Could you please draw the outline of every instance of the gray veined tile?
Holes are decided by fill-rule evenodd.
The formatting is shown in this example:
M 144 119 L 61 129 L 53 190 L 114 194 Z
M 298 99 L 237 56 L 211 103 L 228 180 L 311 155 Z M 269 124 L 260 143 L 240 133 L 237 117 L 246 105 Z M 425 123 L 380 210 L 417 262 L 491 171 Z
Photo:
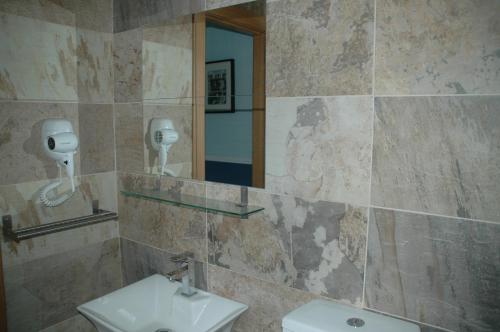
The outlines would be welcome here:
M 294 287 L 310 292 L 353 304 L 361 306 L 363 283 L 363 274 L 365 259 L 367 216 L 367 208 L 354 207 L 344 204 L 321 201 L 313 202 L 296 199 L 298 205 L 308 212 L 302 222 L 294 226 L 292 232 L 293 264 L 297 271 L 297 278 Z
M 500 330 L 500 310 L 498 304 L 500 271 L 498 263 L 500 259 L 500 224 L 479 222 L 378 209 L 371 209 L 366 276 L 366 300 L 368 307 L 448 329 L 454 331 L 464 331 L 491 332 Z
M 118 239 L 115 238 L 104 242 L 60 253 L 7 268 L 4 272 L 7 304 L 7 320 L 11 331 L 27 332 L 36 331 L 53 325 L 69 318 L 77 314 L 76 307 L 85 302 L 113 291 L 121 286 L 120 256 Z
M 418 1 L 377 0 L 375 79 L 375 92 L 380 95 L 423 94 L 494 94 L 500 92 L 500 31 L 498 17 L 500 10 L 500 4 L 497 0 L 465 1 L 444 0 Z
M 148 277 L 154 274 L 158 274 L 165 275 L 170 272 L 174 271 L 177 267 L 175 263 L 170 260 L 176 254 L 170 252 L 149 246 L 146 244 L 129 240 L 125 238 L 121 238 L 122 272 L 123 274 L 124 286 Z M 193 273 L 190 277 L 194 281 L 193 285 L 197 288 L 207 290 L 207 264 L 195 261 Z
M 268 98 L 266 114 L 266 189 L 274 193 L 290 195 L 310 199 L 351 203 L 363 205 L 368 205 L 369 195 L 373 107 L 371 97 L 329 97 L 317 98 Z
M 296 272 L 291 261 L 291 227 L 304 213 L 291 197 L 272 195 L 262 191 L 249 191 L 249 204 L 266 207 L 264 211 L 255 214 L 246 219 L 235 218 L 227 216 L 212 214 L 207 214 L 209 233 L 209 263 L 230 269 L 236 272 L 280 284 L 292 285 L 296 277 Z M 233 201 L 237 196 L 233 186 L 211 185 L 207 189 L 209 199 L 223 199 Z
M 362 95 L 371 94 L 372 86 L 373 17 L 374 13 L 373 0 L 280 0 L 267 3 L 267 77 L 267 95 L 274 97 L 347 95 Z
M 156 24 L 184 15 L 189 15 L 201 11 L 205 9 L 205 0 L 123 0 L 114 1 L 113 12 L 114 32 L 120 32 L 140 27 L 146 25 Z
M 447 97 L 376 98 L 372 187 L 372 205 L 468 218 L 496 221 L 500 221 L 500 211 L 497 204 L 500 199 L 500 143 L 500 97 L 477 96 L 478 97 Z
M 95 332 L 96 330 L 94 325 L 87 319 L 83 315 L 79 314 L 68 319 L 56 324 L 42 330 L 39 332 L 65 332 L 69 331 L 74 332 Z

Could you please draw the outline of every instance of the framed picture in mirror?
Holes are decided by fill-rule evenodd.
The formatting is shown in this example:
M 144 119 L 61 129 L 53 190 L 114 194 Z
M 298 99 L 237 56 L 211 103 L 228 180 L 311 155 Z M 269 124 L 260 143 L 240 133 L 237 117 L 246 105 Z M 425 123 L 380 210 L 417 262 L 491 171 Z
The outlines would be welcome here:
M 205 113 L 218 113 L 235 112 L 235 105 L 234 90 L 235 86 L 234 77 L 234 59 L 227 59 L 223 60 L 206 62 L 206 76 Z

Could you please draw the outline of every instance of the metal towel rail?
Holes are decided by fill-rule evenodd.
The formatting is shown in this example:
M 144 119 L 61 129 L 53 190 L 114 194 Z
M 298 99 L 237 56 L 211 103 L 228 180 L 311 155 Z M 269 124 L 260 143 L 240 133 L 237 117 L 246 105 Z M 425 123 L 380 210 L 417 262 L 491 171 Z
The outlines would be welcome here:
M 12 219 L 11 215 L 6 215 L 2 216 L 3 232 L 5 239 L 17 242 L 23 240 L 54 233 L 85 226 L 99 223 L 119 218 L 118 217 L 117 213 L 99 209 L 98 201 L 93 201 L 92 208 L 93 206 L 93 214 L 86 216 L 68 219 L 64 220 L 41 225 L 14 230 L 12 228 Z

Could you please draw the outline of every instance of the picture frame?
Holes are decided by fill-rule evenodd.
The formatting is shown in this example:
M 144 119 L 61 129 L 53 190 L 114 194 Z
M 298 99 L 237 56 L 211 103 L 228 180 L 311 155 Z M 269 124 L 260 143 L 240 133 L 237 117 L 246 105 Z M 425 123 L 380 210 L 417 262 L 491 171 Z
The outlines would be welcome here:
M 206 62 L 205 73 L 205 113 L 230 113 L 235 112 L 235 100 L 234 93 L 235 89 L 234 72 L 234 59 L 225 59 L 223 60 Z

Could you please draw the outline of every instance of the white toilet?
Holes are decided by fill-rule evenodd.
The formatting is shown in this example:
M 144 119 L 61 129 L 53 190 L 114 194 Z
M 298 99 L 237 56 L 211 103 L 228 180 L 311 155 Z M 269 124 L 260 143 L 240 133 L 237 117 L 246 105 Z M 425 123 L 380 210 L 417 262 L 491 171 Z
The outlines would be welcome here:
M 408 322 L 368 311 L 339 304 L 334 302 L 323 300 L 315 300 L 300 307 L 286 315 L 282 321 L 283 332 L 381 332 L 420 332 L 419 326 Z

